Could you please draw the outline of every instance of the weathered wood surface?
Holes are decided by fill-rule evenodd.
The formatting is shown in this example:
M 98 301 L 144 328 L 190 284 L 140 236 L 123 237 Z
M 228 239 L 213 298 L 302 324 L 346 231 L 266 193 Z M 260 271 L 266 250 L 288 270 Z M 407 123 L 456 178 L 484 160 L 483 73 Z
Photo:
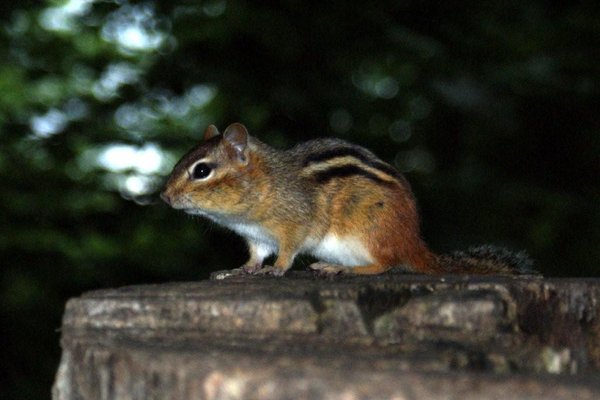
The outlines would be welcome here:
M 93 399 L 355 399 L 370 398 L 393 399 L 600 399 L 600 279 L 546 279 L 522 277 L 431 277 L 395 274 L 372 277 L 315 278 L 309 273 L 295 272 L 283 278 L 253 277 L 249 276 L 199 282 L 136 286 L 90 292 L 68 302 L 62 328 L 63 355 L 53 390 L 54 400 Z

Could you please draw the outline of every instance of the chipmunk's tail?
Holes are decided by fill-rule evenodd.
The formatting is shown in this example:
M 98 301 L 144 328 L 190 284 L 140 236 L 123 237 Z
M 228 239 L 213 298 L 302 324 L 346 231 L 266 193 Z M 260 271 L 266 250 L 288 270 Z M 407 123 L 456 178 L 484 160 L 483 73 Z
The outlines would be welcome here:
M 459 251 L 447 254 L 437 256 L 437 261 L 438 265 L 443 271 L 448 273 L 469 274 L 488 274 L 511 275 L 539 275 L 539 273 L 533 269 L 533 262 L 524 251 L 516 253 L 506 249 L 488 245 L 468 248 L 466 251 Z

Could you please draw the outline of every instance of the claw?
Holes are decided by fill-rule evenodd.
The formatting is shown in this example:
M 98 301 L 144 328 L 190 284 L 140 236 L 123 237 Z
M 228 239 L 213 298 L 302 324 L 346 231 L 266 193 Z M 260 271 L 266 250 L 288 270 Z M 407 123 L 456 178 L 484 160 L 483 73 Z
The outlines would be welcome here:
M 247 273 L 241 268 L 234 268 L 236 269 L 229 270 L 225 270 L 213 272 L 211 275 L 211 279 L 214 280 L 223 280 L 232 277 L 244 275 Z
M 285 270 L 272 266 L 264 266 L 263 268 L 258 270 L 253 273 L 255 275 L 265 275 L 278 276 L 276 277 L 282 276 L 285 274 Z
M 310 265 L 309 268 L 323 275 L 335 275 L 343 273 L 347 270 L 347 268 L 339 265 L 330 264 L 325 262 L 317 262 Z
M 255 263 L 257 264 L 246 264 L 239 268 L 242 270 L 246 273 L 249 274 L 255 274 L 260 270 L 262 266 L 260 263 Z

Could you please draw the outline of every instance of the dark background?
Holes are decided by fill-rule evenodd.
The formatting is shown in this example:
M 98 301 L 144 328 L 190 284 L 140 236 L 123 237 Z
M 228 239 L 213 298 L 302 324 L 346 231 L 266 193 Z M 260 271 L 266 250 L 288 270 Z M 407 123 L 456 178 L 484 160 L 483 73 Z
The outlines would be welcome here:
M 599 107 L 600 13 L 598 2 L 512 1 L 425 2 L 421 1 L 209 1 L 0 2 L 0 260 L 1 398 L 47 399 L 59 358 L 59 326 L 65 300 L 91 289 L 141 283 L 205 279 L 211 270 L 238 267 L 247 257 L 242 242 L 233 234 L 165 207 L 155 196 L 175 160 L 200 139 L 209 122 L 223 127 L 240 120 L 259 138 L 279 148 L 313 137 L 338 136 L 366 146 L 405 173 L 412 184 L 422 213 L 423 235 L 432 248 L 440 253 L 486 242 L 528 251 L 546 276 L 598 276 L 600 269 L 600 138 Z

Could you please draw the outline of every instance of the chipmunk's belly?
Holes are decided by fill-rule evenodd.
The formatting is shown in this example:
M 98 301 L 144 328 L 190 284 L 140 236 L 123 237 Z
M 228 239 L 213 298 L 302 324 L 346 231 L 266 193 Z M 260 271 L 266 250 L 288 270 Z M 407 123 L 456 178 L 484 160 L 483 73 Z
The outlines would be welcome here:
M 312 255 L 320 260 L 349 267 L 356 266 L 365 265 L 373 263 L 373 259 L 370 253 L 358 239 L 351 237 L 339 237 L 333 234 L 327 234 L 324 238 L 308 251 Z

